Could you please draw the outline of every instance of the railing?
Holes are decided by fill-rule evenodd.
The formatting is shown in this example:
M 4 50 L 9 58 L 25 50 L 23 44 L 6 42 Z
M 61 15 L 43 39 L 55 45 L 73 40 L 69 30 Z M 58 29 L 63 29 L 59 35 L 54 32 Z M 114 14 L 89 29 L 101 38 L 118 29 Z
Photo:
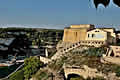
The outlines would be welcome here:
M 41 61 L 46 64 L 47 63 L 48 63 L 52 60 L 45 57 L 40 56 L 40 61 Z
M 104 41 L 100 41 L 90 40 L 84 40 L 86 41 L 81 41 L 74 43 L 71 45 L 61 49 L 56 52 L 56 53 L 51 59 L 55 60 L 56 59 L 60 57 L 65 53 L 70 51 L 71 50 L 80 46 L 87 46 L 94 47 L 98 47 L 108 44 Z

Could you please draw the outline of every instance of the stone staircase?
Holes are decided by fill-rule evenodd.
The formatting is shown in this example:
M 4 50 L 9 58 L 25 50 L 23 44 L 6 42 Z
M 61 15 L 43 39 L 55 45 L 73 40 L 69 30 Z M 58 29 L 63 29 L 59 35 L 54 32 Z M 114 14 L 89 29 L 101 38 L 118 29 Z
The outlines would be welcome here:
M 106 44 L 104 41 L 80 41 L 75 43 L 74 43 L 66 47 L 62 47 L 64 48 L 58 50 L 55 55 L 54 54 L 51 58 L 51 60 L 55 60 L 60 58 L 60 57 L 65 55 L 65 53 L 69 52 L 69 51 L 74 49 L 80 46 L 85 46 L 94 47 L 98 47 L 102 46 Z
M 40 57 L 40 60 L 45 63 L 48 63 L 52 61 L 53 60 L 59 59 L 60 58 L 66 54 L 68 52 L 78 47 L 99 47 L 105 45 L 106 43 L 102 41 L 78 41 L 80 42 L 73 43 L 67 46 L 65 46 L 57 51 L 56 54 L 51 57 L 51 59 L 49 59 L 45 57 Z

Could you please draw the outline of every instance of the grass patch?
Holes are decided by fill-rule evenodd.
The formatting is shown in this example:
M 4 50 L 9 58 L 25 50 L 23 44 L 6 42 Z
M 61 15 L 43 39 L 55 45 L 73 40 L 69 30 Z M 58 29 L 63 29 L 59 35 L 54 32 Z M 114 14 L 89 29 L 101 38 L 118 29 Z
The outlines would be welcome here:
M 44 71 L 39 70 L 34 76 L 33 74 L 33 79 L 38 80 L 43 80 L 41 79 L 47 80 L 49 76 L 49 72 L 46 70 L 42 70 Z
M 9 80 L 24 80 L 24 71 L 22 70 L 20 70 L 14 73 L 14 74 L 10 76 Z

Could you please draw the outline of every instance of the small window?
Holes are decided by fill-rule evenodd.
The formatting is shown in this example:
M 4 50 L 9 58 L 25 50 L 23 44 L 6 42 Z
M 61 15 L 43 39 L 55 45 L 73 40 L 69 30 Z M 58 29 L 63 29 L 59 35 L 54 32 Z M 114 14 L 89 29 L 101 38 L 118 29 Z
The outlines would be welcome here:
M 92 34 L 92 37 L 95 37 L 95 34 Z
M 98 44 L 101 44 L 101 42 L 98 42 Z
M 77 32 L 75 32 L 76 37 L 77 36 Z
M 100 31 L 96 31 L 94 32 L 98 32 Z
M 88 33 L 88 37 L 89 39 L 89 35 Z

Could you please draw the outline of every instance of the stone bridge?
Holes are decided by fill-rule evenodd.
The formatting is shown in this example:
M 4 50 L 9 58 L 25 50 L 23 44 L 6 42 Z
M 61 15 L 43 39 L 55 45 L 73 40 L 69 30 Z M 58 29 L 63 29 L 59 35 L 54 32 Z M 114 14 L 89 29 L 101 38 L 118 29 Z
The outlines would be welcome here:
M 76 48 L 80 46 L 84 46 L 93 47 L 98 47 L 106 45 L 106 42 L 104 41 L 98 41 L 92 40 L 94 41 L 87 40 L 89 41 L 86 40 L 84 41 L 80 41 L 76 43 L 74 43 L 68 46 L 57 51 L 55 55 L 51 57 L 53 58 L 50 59 L 55 60 L 59 58 L 65 54 L 65 53 L 70 51 L 71 50 Z
M 98 72 L 97 69 L 89 68 L 88 66 L 84 65 L 83 68 L 77 67 L 65 67 L 64 70 L 65 78 L 68 79 L 68 76 L 74 74 L 81 76 L 86 79 L 86 78 L 90 77 L 93 78 L 98 76 L 103 77 L 103 74 Z

